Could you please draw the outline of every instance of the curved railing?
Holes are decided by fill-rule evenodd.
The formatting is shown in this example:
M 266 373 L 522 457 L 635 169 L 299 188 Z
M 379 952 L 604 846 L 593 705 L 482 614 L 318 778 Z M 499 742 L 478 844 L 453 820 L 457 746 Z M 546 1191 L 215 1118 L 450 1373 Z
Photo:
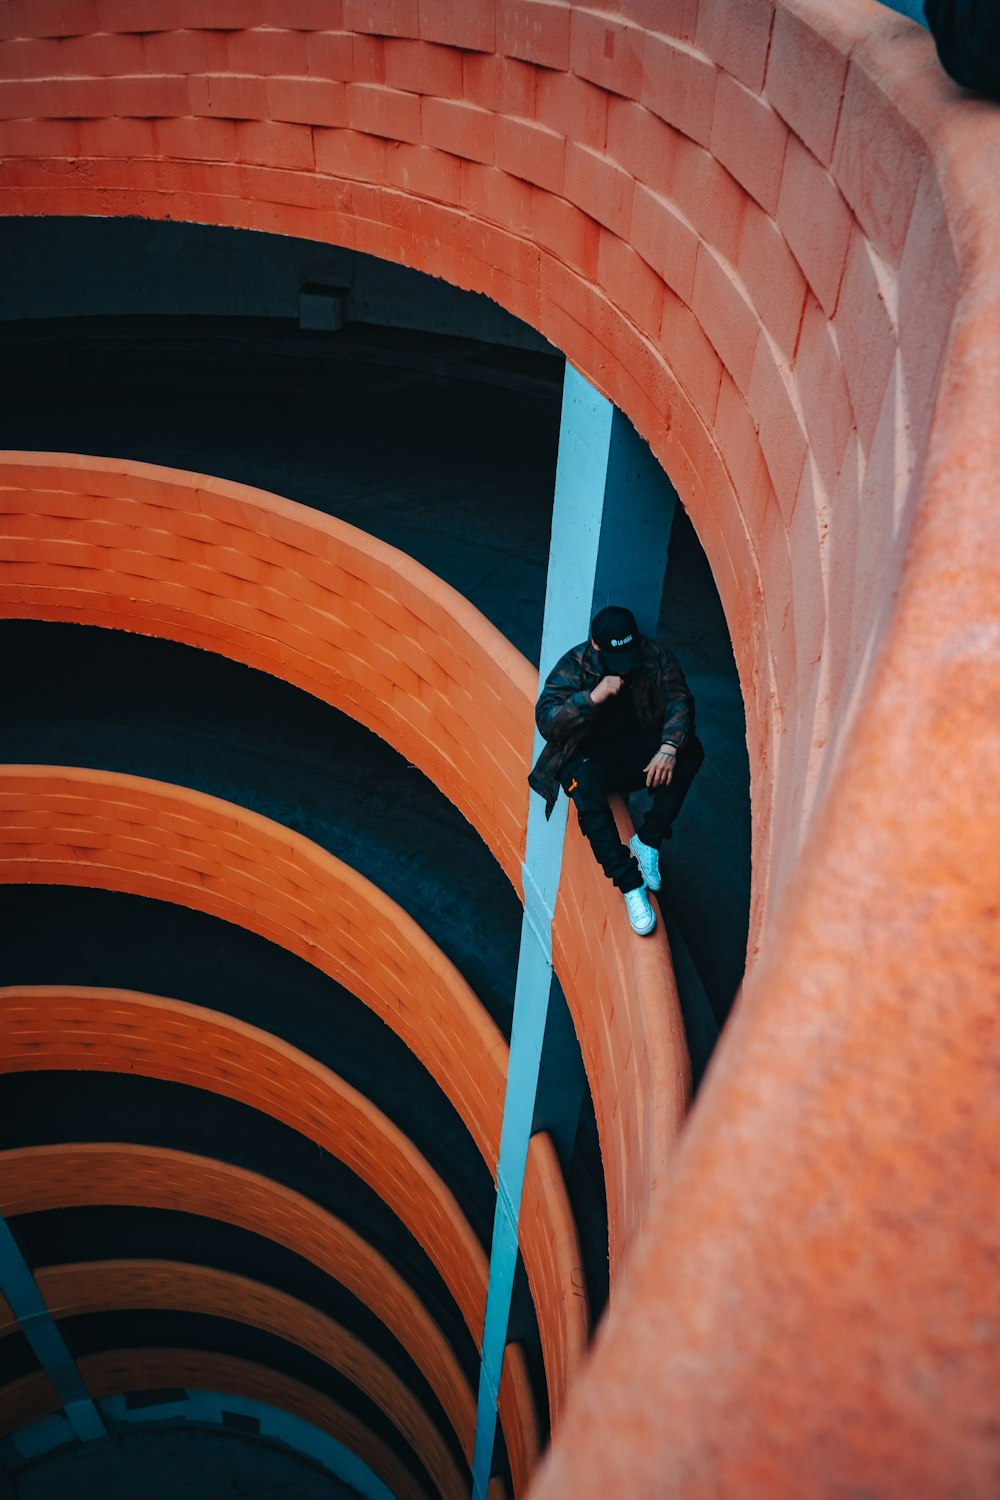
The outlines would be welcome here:
M 6 1217 L 72 1207 L 117 1205 L 186 1213 L 237 1226 L 281 1245 L 312 1263 L 344 1287 L 381 1320 L 427 1378 L 471 1462 L 475 1428 L 475 1400 L 448 1340 L 405 1280 L 375 1248 L 340 1219 L 300 1193 L 265 1176 L 227 1162 L 167 1148 L 120 1143 L 73 1143 L 57 1146 L 24 1147 L 0 1152 L 0 1212 Z M 0 1317 L 9 1320 L 9 1309 L 0 1308 Z
M 291 1342 L 341 1374 L 385 1413 L 414 1452 L 444 1500 L 465 1500 L 468 1485 L 430 1416 L 388 1364 L 376 1355 L 365 1343 L 315 1307 L 262 1282 L 213 1267 L 165 1260 L 136 1259 L 88 1261 L 39 1267 L 34 1278 L 53 1320 L 91 1313 L 145 1309 L 201 1314 L 247 1325 Z M 17 1326 L 13 1319 L 3 1334 Z
M 11 29 L 31 42 L 12 49 L 1 136 L 0 213 L 135 214 L 280 232 L 355 247 L 485 293 L 540 330 L 629 415 L 674 480 L 702 538 L 727 615 L 744 692 L 751 759 L 754 848 L 752 948 L 760 934 L 769 888 L 787 878 L 820 781 L 862 688 L 915 493 L 913 482 L 956 296 L 957 268 L 933 155 L 933 115 L 944 88 L 888 95 L 892 72 L 917 75 L 914 43 L 864 46 L 875 25 L 872 8 L 859 0 L 830 22 L 819 0 L 748 6 L 729 16 L 719 0 L 661 12 L 628 1 L 600 11 L 573 4 L 484 0 L 473 16 L 352 3 L 340 29 L 322 30 L 312 12 L 264 31 L 252 3 L 233 9 L 224 42 L 193 12 L 185 29 L 125 5 L 113 16 L 118 31 L 91 37 L 72 77 L 62 76 L 71 51 L 44 5 L 25 0 Z
M 425 1251 L 451 1293 L 477 1346 L 481 1340 L 488 1268 L 486 1256 L 451 1192 L 403 1133 L 367 1099 L 328 1068 L 274 1036 L 224 1014 L 176 1000 L 119 990 L 40 986 L 1 991 L 0 1072 L 72 1069 L 124 1072 L 181 1083 L 236 1099 L 296 1129 L 348 1166 L 379 1195 Z M 507 1348 L 501 1386 L 500 1410 L 516 1489 L 525 1483 L 534 1458 L 535 1417 L 523 1356 L 516 1346 Z M 50 879 L 57 873 L 55 865 L 38 860 L 34 875 Z M 69 873 L 89 883 L 79 868 Z
M 329 702 L 380 734 L 430 777 L 475 826 L 519 890 L 535 676 L 527 662 L 468 602 L 422 566 L 357 529 L 282 498 L 235 483 L 138 463 L 63 455 L 7 454 L 0 464 L 0 520 L 6 536 L 0 563 L 0 615 L 65 620 L 136 630 L 210 649 L 283 678 Z M 669 1159 L 689 1095 L 687 1051 L 669 953 L 662 930 L 639 949 L 618 906 L 609 907 L 605 885 L 574 825 L 566 858 L 573 873 L 553 925 L 556 962 L 579 1037 L 602 1143 L 608 1202 L 612 1274 L 617 1274 L 626 1243 Z M 563 1351 L 551 1359 L 550 1394 L 554 1415 L 586 1342 L 586 1313 L 570 1270 L 551 1282 L 545 1294 L 566 1328 Z M 504 1070 L 485 1073 L 504 1045 L 484 1015 L 477 1025 L 485 1038 L 481 1057 L 472 1045 L 452 1076 L 489 1079 L 490 1125 L 479 1133 L 494 1166 Z M 534 1207 L 537 1169 L 530 1159 L 526 1190 Z M 523 1232 L 531 1240 L 535 1215 L 528 1211 Z M 488 745 L 478 731 L 484 719 L 491 725 Z M 628 1077 L 620 1072 L 620 1060 L 631 1057 Z M 619 1148 L 623 1128 L 632 1150 Z
M 0 838 L 0 869 L 6 879 L 65 881 L 159 896 L 232 921 L 306 959 L 352 991 L 393 1029 L 432 1075 L 457 1110 L 495 1179 L 507 1054 L 503 1037 L 458 972 L 413 920 L 365 878 L 309 840 L 260 815 L 206 794 L 122 774 L 61 769 L 4 767 L 0 769 L 0 803 L 5 813 Z M 587 1326 L 577 1234 L 561 1173 L 550 1170 L 551 1140 L 537 1136 L 528 1163 L 532 1212 L 522 1231 L 525 1265 L 536 1306 L 554 1410 L 559 1410 L 570 1360 L 583 1354 Z
M 42 59 L 7 92 L 0 205 L 6 213 L 135 214 L 266 229 L 359 247 L 488 294 L 543 332 L 633 420 L 673 478 L 702 539 L 728 618 L 746 703 L 752 784 L 754 863 L 750 978 L 664 1187 L 645 1207 L 646 1231 L 538 1489 L 540 1496 L 657 1495 L 696 1472 L 704 1489 L 800 1494 L 804 1473 L 829 1492 L 938 1493 L 986 1493 L 996 1468 L 995 1357 L 977 1331 L 995 1320 L 995 1120 L 998 843 L 989 818 L 996 751 L 995 403 L 1000 376 L 995 110 L 950 86 L 920 29 L 866 0 L 661 5 L 620 0 L 612 11 L 542 0 L 384 9 L 367 0 L 344 4 L 345 33 L 323 33 L 289 1 L 301 29 L 261 37 L 249 1 L 228 16 L 249 23 L 223 49 L 207 31 L 161 32 L 132 64 L 110 61 L 150 19 L 143 5 L 115 12 L 121 33 L 94 41 L 104 72 L 63 79 Z M 58 10 L 23 0 L 14 27 L 45 43 Z M 601 1128 L 607 1160 L 617 1172 L 619 1133 L 614 1115 Z

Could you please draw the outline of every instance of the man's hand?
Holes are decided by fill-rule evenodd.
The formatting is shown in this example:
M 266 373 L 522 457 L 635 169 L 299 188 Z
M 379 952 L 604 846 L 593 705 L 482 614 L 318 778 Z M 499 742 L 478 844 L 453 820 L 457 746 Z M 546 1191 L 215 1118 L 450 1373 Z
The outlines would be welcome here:
M 654 789 L 671 782 L 676 762 L 677 752 L 675 747 L 671 745 L 662 745 L 644 769 L 645 779 L 647 788 Z
M 617 695 L 621 690 L 624 684 L 624 677 L 617 675 L 606 675 L 591 691 L 591 700 L 594 705 L 598 705 Z

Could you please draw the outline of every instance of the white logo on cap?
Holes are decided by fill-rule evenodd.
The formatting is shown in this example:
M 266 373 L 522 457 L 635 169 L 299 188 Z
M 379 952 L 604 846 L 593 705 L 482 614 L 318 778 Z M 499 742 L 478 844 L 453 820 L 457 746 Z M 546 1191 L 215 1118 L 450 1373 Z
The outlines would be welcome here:
M 610 643 L 612 648 L 618 648 L 630 644 L 633 638 L 631 634 L 621 639 L 612 639 Z

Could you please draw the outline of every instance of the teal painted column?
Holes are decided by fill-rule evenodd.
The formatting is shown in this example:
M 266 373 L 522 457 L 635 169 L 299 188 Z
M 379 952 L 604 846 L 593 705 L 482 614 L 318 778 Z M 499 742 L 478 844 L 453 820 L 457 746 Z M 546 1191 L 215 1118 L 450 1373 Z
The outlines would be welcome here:
M 588 637 L 592 615 L 611 602 L 633 608 L 640 631 L 655 635 L 676 498 L 672 485 L 626 418 L 567 363 L 565 376 L 542 639 L 540 681 L 567 649 Z M 523 876 L 524 904 L 511 1043 L 498 1167 L 498 1185 L 482 1352 L 473 1471 L 474 1500 L 486 1500 L 496 1432 L 498 1394 L 518 1250 L 518 1220 L 540 1070 L 552 975 L 552 923 L 559 883 L 568 804 L 562 795 L 547 823 L 541 798 L 531 795 Z M 543 743 L 536 730 L 533 757 Z
M 83 1442 L 106 1436 L 105 1428 L 62 1336 L 52 1318 L 6 1221 L 0 1217 L 0 1288 L 36 1356 L 60 1398 L 66 1415 L 76 1434 Z

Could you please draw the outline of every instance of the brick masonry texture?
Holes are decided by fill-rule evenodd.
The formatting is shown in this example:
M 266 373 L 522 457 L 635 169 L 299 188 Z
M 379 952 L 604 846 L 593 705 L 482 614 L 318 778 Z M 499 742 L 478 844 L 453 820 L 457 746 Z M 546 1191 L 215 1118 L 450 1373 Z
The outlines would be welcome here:
M 451 1193 L 401 1132 L 367 1100 L 335 1074 L 284 1042 L 224 1015 L 168 999 L 125 992 L 37 988 L 1 993 L 0 1071 L 84 1066 L 100 1071 L 128 1071 L 200 1087 L 244 1102 L 299 1130 L 348 1165 L 384 1199 L 426 1251 L 452 1293 L 476 1342 L 480 1341 L 486 1292 L 487 1260 Z M 516 1490 L 525 1483 L 535 1455 L 536 1426 L 522 1354 L 514 1345 L 507 1350 L 501 1388 L 500 1415 L 511 1436 L 511 1460 Z
M 727 615 L 746 703 L 752 782 L 754 866 L 749 979 L 683 1142 L 653 1125 L 639 1057 L 616 1005 L 599 1000 L 612 945 L 557 929 L 556 950 L 581 976 L 572 1002 L 597 1102 L 619 1278 L 606 1329 L 533 1490 L 538 1497 L 657 1496 L 698 1476 L 699 1493 L 820 1493 L 992 1495 L 1000 1455 L 991 1393 L 997 1388 L 995 1275 L 1000 1208 L 989 1164 L 996 1160 L 998 851 L 984 769 L 996 764 L 996 394 L 1000 380 L 995 110 L 950 86 L 922 29 L 868 0 L 735 5 L 729 0 L 620 0 L 600 11 L 550 0 L 394 0 L 379 26 L 370 0 L 320 7 L 308 0 L 226 0 L 215 26 L 290 31 L 273 56 L 289 76 L 327 77 L 331 114 L 343 87 L 351 147 L 325 120 L 293 121 L 312 132 L 315 169 L 298 141 L 281 167 L 264 135 L 231 152 L 232 133 L 267 121 L 270 77 L 252 71 L 253 43 L 220 47 L 195 0 L 11 0 L 0 22 L 5 87 L 0 135 L 0 212 L 169 216 L 331 240 L 438 274 L 492 297 L 542 331 L 633 421 L 672 477 L 703 541 Z M 440 153 L 441 111 L 423 108 L 419 79 L 388 81 L 383 34 L 461 54 L 506 55 L 540 74 L 468 101 L 495 114 L 492 168 L 511 184 L 484 209 L 481 179 L 490 136 L 480 120 L 462 170 L 423 171 L 434 197 L 404 187 L 389 163 L 403 145 Z M 514 880 L 524 802 L 512 772 L 513 801 L 478 808 Z M 155 128 L 170 117 L 227 125 L 196 160 L 165 151 Z M 608 114 L 588 95 L 586 139 L 568 140 L 573 88 L 537 87 L 545 68 L 603 93 Z M 56 531 L 36 584 L 65 615 L 69 558 Z M 254 608 L 237 585 L 212 629 L 235 640 Z M 635 251 L 664 286 L 627 278 L 605 235 Z M 561 905 L 612 922 L 606 899 L 575 887 Z M 649 1065 L 677 1075 L 667 1020 L 656 1034 Z M 523 215 L 524 188 L 551 207 L 537 241 Z M 669 282 L 657 225 L 690 253 Z M 711 287 L 723 289 L 737 326 L 712 321 Z M 310 33 L 341 29 L 351 42 L 311 51 Z M 300 635 L 267 650 L 303 668 Z M 154 573 L 150 614 L 178 606 Z M 765 278 L 760 259 L 770 235 L 784 242 Z M 936 762 L 962 774 L 927 775 L 928 735 Z M 428 770 L 450 789 L 446 753 Z M 469 740 L 457 722 L 446 752 Z
M 167 1209 L 222 1220 L 274 1240 L 312 1262 L 342 1284 L 377 1314 L 425 1373 L 471 1460 L 475 1419 L 474 1397 L 448 1344 L 417 1297 L 383 1257 L 349 1226 L 304 1196 L 261 1175 L 224 1162 L 169 1149 L 128 1145 L 76 1143 L 60 1147 L 21 1148 L 0 1153 L 0 1212 L 7 1217 L 65 1207 L 112 1205 Z
M 0 461 L 0 613 L 104 623 L 187 641 L 275 673 L 363 721 L 427 773 L 471 819 L 516 885 L 520 879 L 534 687 L 532 668 L 466 601 L 421 566 L 362 532 L 288 501 L 243 486 L 153 466 L 24 454 Z M 268 933 L 296 950 L 321 964 L 381 1014 L 423 1060 L 464 1116 L 491 1168 L 495 1168 L 507 1057 L 503 1040 L 462 978 L 410 920 L 354 872 L 302 839 L 248 814 L 244 846 L 233 848 L 237 920 L 270 913 Z M 618 1111 L 664 1131 L 649 1143 L 654 1159 L 667 1160 L 690 1087 L 679 1007 L 664 935 L 645 946 L 656 962 L 635 955 L 626 923 L 583 860 L 580 878 L 618 950 L 592 943 L 590 910 L 576 901 L 560 909 L 556 924 L 557 960 L 581 1042 L 603 1136 Z M 527 1190 L 544 1214 L 525 1219 L 526 1253 L 533 1285 L 551 1311 L 544 1336 L 553 1416 L 586 1346 L 586 1311 L 577 1293 L 579 1252 L 565 1192 L 541 1164 L 552 1145 L 539 1138 L 529 1156 Z M 635 1163 L 606 1154 L 613 1267 L 621 1260 L 626 1226 L 638 1224 L 653 1177 L 635 1173 Z M 640 1058 L 663 1058 L 662 1070 L 639 1066 L 636 1080 L 619 1079 L 611 1046 L 626 1056 L 638 1036 Z M 604 971 L 603 991 L 616 997 L 605 1018 L 594 1005 L 593 963 Z M 337 937 L 341 917 L 367 937 L 363 953 Z M 201 835 L 203 867 L 216 873 L 218 856 L 207 828 Z M 415 1009 L 409 988 L 414 965 L 422 976 L 422 1005 Z M 266 853 L 252 854 L 253 829 L 266 830 Z M 494 731 L 487 747 L 475 732 L 485 714 Z M 283 917 L 272 909 L 279 889 L 291 903 Z M 189 871 L 187 900 L 204 898 Z M 430 996 L 435 1000 L 433 1028 L 425 1023 Z M 80 586 L 89 567 L 92 589 Z
M 35 1280 L 54 1320 L 82 1314 L 123 1309 L 157 1309 L 199 1313 L 245 1323 L 292 1342 L 341 1373 L 389 1417 L 416 1454 L 445 1500 L 464 1500 L 468 1485 L 430 1419 L 395 1373 L 360 1340 L 317 1309 L 263 1283 L 214 1268 L 169 1261 L 144 1259 L 95 1261 L 43 1267 Z

